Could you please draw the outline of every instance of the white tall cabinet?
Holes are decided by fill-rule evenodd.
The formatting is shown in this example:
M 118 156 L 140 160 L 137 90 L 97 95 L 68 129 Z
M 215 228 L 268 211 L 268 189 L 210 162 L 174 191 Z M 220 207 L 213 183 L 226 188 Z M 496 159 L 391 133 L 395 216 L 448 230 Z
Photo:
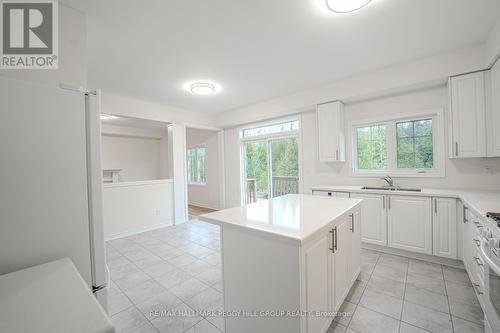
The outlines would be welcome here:
M 485 72 L 478 72 L 469 74 L 452 77 L 449 82 L 450 92 L 451 128 L 450 153 L 450 157 L 482 157 L 486 156 L 486 125 Z
M 431 198 L 427 197 L 394 195 L 388 197 L 387 207 L 388 215 L 388 246 L 399 249 L 427 254 L 432 254 L 432 226 L 431 203 Z
M 344 105 L 341 101 L 336 101 L 323 104 L 317 105 L 317 121 L 318 157 L 321 162 L 345 162 L 345 141 L 344 118 Z

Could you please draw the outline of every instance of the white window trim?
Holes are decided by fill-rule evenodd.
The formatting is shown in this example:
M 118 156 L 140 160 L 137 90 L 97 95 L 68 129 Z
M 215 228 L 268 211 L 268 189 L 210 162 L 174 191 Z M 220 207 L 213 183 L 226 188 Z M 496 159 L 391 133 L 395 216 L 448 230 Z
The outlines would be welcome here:
M 298 150 L 298 164 L 299 178 L 298 183 L 299 193 L 303 193 L 303 185 L 302 144 L 302 133 L 303 129 L 302 122 L 302 117 L 300 114 L 291 116 L 276 118 L 269 120 L 243 125 L 238 128 L 240 149 L 240 179 L 241 203 L 246 205 L 246 191 L 247 191 L 245 179 L 246 171 L 246 166 L 244 154 L 245 144 L 252 142 L 267 142 L 276 139 L 297 138 Z M 274 125 L 290 121 L 299 121 L 299 130 L 288 131 L 249 137 L 242 137 L 241 133 L 244 129 Z
M 205 145 L 201 144 L 203 145 L 196 145 L 187 147 L 187 152 L 191 149 L 195 149 L 196 153 L 195 155 L 196 157 L 195 162 L 196 178 L 199 178 L 198 157 L 198 150 L 201 148 L 205 148 L 205 152 L 206 154 L 206 149 Z M 187 175 L 188 185 L 191 186 L 198 186 L 202 187 L 206 186 L 206 169 L 205 172 L 205 182 L 195 181 L 189 181 L 189 170 Z M 187 159 L 186 164 L 188 164 L 189 163 Z M 205 154 L 205 158 L 206 160 L 206 156 Z M 205 160 L 205 164 L 206 166 L 206 162 Z
M 445 165 L 444 110 L 440 108 L 438 109 L 429 109 L 416 112 L 401 113 L 390 116 L 368 119 L 350 121 L 348 128 L 351 148 L 350 171 L 350 175 L 356 177 L 379 177 L 385 175 L 390 175 L 391 177 L 416 178 L 441 178 L 445 177 Z M 433 169 L 397 169 L 397 154 L 395 126 L 396 122 L 408 121 L 432 118 L 433 130 L 433 156 L 434 160 Z M 388 166 L 387 170 L 361 170 L 357 169 L 357 155 L 356 128 L 366 126 L 373 126 L 379 124 L 387 124 L 387 150 L 388 154 L 387 158 Z

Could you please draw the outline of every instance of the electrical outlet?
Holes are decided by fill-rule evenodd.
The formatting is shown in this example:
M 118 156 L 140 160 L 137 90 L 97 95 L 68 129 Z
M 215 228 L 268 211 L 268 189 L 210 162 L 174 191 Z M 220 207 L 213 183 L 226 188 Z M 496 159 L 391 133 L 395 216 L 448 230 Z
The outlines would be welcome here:
M 154 209 L 153 212 L 154 216 L 155 216 L 159 217 L 161 214 L 161 210 L 159 209 Z

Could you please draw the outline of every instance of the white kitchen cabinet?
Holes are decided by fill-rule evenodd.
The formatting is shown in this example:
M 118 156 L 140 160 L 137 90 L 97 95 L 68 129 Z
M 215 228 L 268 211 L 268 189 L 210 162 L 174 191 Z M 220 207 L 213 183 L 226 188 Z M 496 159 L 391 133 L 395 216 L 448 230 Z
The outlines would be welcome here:
M 321 162 L 345 162 L 345 141 L 344 118 L 344 107 L 343 103 L 339 101 L 317 105 L 317 119 L 318 157 Z
M 367 243 L 379 245 L 383 246 L 387 246 L 387 220 L 386 199 L 386 195 L 374 194 L 352 193 L 350 197 L 354 198 L 363 199 L 363 203 L 361 209 L 362 220 L 361 233 L 362 241 Z
M 433 208 L 433 255 L 443 257 L 454 259 L 457 259 L 457 201 L 453 198 L 433 198 L 432 204 Z
M 393 195 L 387 196 L 388 226 L 388 246 L 394 248 L 432 255 L 432 224 L 431 201 L 431 197 Z
M 325 196 L 336 197 L 349 198 L 350 196 L 349 192 L 343 192 L 331 191 L 313 190 L 312 194 L 314 195 Z
M 485 81 L 485 72 L 478 72 L 449 78 L 450 96 L 451 126 L 450 147 L 450 157 L 460 158 L 471 157 L 485 157 L 487 152 L 486 149 L 486 104 Z
M 331 256 L 333 265 L 333 283 L 334 291 L 333 295 L 334 299 L 334 306 L 332 310 L 336 309 L 341 305 L 349 290 L 351 285 L 351 266 L 350 259 L 351 259 L 352 245 L 351 218 L 348 218 L 334 228 L 334 246 L 333 255 Z
M 307 296 L 305 299 L 305 305 L 307 309 L 333 309 L 331 291 L 331 253 L 330 246 L 333 234 L 323 233 L 312 243 L 304 247 L 303 252 L 303 260 L 305 271 L 305 293 Z M 325 332 L 328 328 L 331 322 L 328 317 L 316 316 L 318 317 L 307 317 L 306 322 L 307 332 Z
M 487 140 L 487 157 L 500 157 L 500 61 L 497 61 L 490 71 L 490 78 L 491 82 L 490 89 L 488 89 L 488 95 L 491 99 L 489 105 L 487 108 L 487 120 L 486 124 Z

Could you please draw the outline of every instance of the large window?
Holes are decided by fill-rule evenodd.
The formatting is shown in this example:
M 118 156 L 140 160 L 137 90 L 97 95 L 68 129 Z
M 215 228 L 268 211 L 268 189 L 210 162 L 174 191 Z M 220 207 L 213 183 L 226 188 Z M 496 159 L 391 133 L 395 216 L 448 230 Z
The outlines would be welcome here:
M 437 159 L 442 157 L 442 141 L 436 130 L 436 125 L 441 119 L 441 112 L 435 111 L 438 113 L 419 116 L 404 118 L 353 124 L 353 168 L 354 174 L 390 174 L 404 176 L 443 176 L 443 163 Z
M 290 120 L 284 120 L 267 124 L 258 125 L 241 130 L 240 136 L 242 148 L 243 184 L 245 202 L 248 203 L 292 193 L 298 193 L 299 189 L 299 148 L 298 139 L 299 121 L 295 119 Z
M 192 147 L 187 149 L 187 158 L 188 180 L 188 184 L 197 184 L 204 185 L 206 182 L 206 148 L 203 146 L 198 146 L 196 147 Z

